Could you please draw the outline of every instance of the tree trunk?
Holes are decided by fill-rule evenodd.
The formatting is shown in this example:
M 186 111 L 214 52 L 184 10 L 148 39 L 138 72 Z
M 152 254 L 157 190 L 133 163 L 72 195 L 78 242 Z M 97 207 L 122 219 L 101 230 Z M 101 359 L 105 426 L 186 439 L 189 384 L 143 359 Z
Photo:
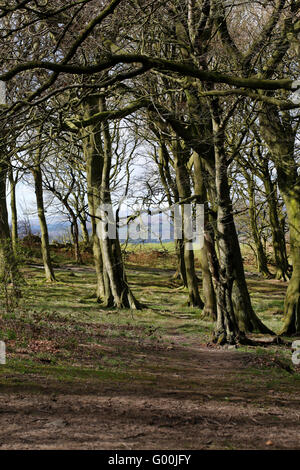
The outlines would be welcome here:
M 219 283 L 222 279 L 222 289 L 218 288 L 219 295 L 222 295 L 220 300 L 216 291 L 218 305 L 224 302 L 224 294 L 226 301 L 229 315 L 231 316 L 231 308 L 233 308 L 239 330 L 243 332 L 250 332 L 257 330 L 263 333 L 274 334 L 261 321 L 256 315 L 252 308 L 249 294 L 246 282 L 240 247 L 233 216 L 233 212 L 228 181 L 228 162 L 226 153 L 224 147 L 225 138 L 223 129 L 219 125 L 218 105 L 216 108 L 212 107 L 213 119 L 213 125 L 215 140 L 215 156 L 216 188 L 217 208 L 218 206 L 217 218 L 216 237 L 218 238 L 219 250 L 219 262 L 220 266 Z M 230 324 L 229 320 L 223 319 L 218 324 Z M 235 326 L 234 325 L 232 335 L 236 336 Z M 217 326 L 217 337 L 220 336 Z M 226 296 L 223 292 L 225 288 Z
M 6 194 L 7 164 L 3 162 L 0 162 L 0 278 L 9 277 L 13 285 L 14 293 L 16 297 L 21 297 L 21 292 L 19 284 L 20 282 L 20 277 L 14 253 L 12 246 L 9 226 L 8 219 L 8 215 L 6 199 Z
M 193 307 L 203 308 L 204 304 L 200 297 L 198 286 L 198 280 L 195 272 L 194 259 L 194 251 L 190 245 L 190 241 L 186 236 L 185 224 L 184 219 L 190 215 L 186 213 L 187 209 L 184 204 L 181 206 L 182 212 L 182 216 L 184 228 L 183 232 L 184 246 L 184 260 L 186 272 L 187 285 L 189 296 L 189 305 Z M 175 164 L 176 182 L 179 196 L 181 200 L 188 199 L 191 195 L 189 175 L 186 166 L 186 159 L 185 150 L 181 148 L 181 144 L 178 140 L 173 146 L 173 152 L 175 160 Z
M 109 128 L 108 124 L 97 123 L 93 126 L 89 126 L 87 130 L 83 135 L 84 150 L 86 158 L 88 186 L 88 199 L 93 231 L 93 248 L 97 277 L 97 292 L 98 300 L 103 302 L 104 306 L 114 306 L 118 308 L 126 308 L 137 309 L 141 306 L 132 293 L 128 285 L 124 268 L 119 240 L 117 234 L 115 239 L 111 239 L 107 237 L 101 236 L 101 228 L 105 214 L 102 204 L 111 204 L 109 180 L 111 167 L 112 153 Z M 91 116 L 96 112 L 103 111 L 106 107 L 104 98 L 92 97 L 85 104 L 85 117 Z
M 180 279 L 182 282 L 184 287 L 187 287 L 187 283 L 186 270 L 184 255 L 184 240 L 175 238 L 174 241 L 175 245 L 175 249 L 177 260 L 177 264 L 176 271 L 173 277 L 175 279 Z
M 73 241 L 74 249 L 74 254 L 75 260 L 77 264 L 82 264 L 82 260 L 79 243 L 79 235 L 78 224 L 74 212 L 72 211 L 71 233 Z
M 74 231 L 74 244 L 75 250 L 74 248 L 75 255 L 75 259 L 78 264 L 82 264 L 82 260 L 79 243 L 79 233 L 77 220 L 75 219 L 73 223 Z
M 156 158 L 156 162 L 158 166 L 161 181 L 165 190 L 169 206 L 171 207 L 173 202 L 172 199 L 172 195 L 175 204 L 179 202 L 179 196 L 178 189 L 176 183 L 173 179 L 170 172 L 170 156 L 166 145 L 161 134 L 158 133 L 154 127 L 150 123 L 150 127 L 153 127 L 153 131 L 159 139 L 159 159 Z M 176 232 L 174 238 L 176 256 L 177 258 L 177 264 L 176 271 L 173 277 L 175 279 L 179 279 L 183 282 L 183 286 L 187 288 L 187 283 L 186 270 L 184 256 L 184 240 L 176 238 Z M 172 214 L 173 218 L 174 221 L 174 214 Z
M 202 314 L 202 318 L 209 318 L 215 320 L 217 319 L 217 314 L 216 297 L 213 284 L 211 272 L 209 268 L 208 255 L 208 250 L 207 241 L 205 237 L 204 242 L 204 247 L 200 251 L 200 261 L 202 273 L 203 291 L 204 303 L 205 301 L 204 308 Z
M 300 334 L 300 199 L 298 198 L 285 196 L 285 200 L 288 216 L 290 231 L 290 251 L 293 264 L 293 270 L 286 294 L 284 306 L 284 326 L 281 334 Z
M 272 277 L 272 276 L 268 268 L 267 258 L 261 238 L 257 222 L 256 206 L 255 197 L 255 190 L 253 178 L 253 175 L 248 175 L 247 171 L 243 171 L 244 175 L 247 182 L 247 186 L 249 199 L 249 212 L 250 222 L 252 234 L 256 249 L 257 268 L 259 273 L 261 273 L 264 277 L 268 278 Z
M 39 155 L 37 155 L 36 165 L 32 171 L 34 179 L 35 191 L 37 207 L 39 221 L 41 233 L 41 245 L 42 255 L 45 272 L 46 281 L 50 282 L 55 281 L 55 277 L 51 261 L 50 251 L 48 230 L 45 215 L 43 195 L 42 178 Z
M 295 147 L 295 133 L 292 127 L 290 116 L 286 114 L 280 116 L 277 108 L 268 106 L 260 114 L 260 123 L 263 137 L 268 146 L 276 167 L 278 178 L 278 184 L 286 206 L 290 233 L 290 252 L 293 268 L 292 276 L 290 280 L 286 294 L 284 306 L 284 326 L 281 334 L 300 334 L 300 185 L 297 161 L 294 155 Z
M 263 181 L 265 189 L 267 195 L 267 199 L 270 223 L 271 230 L 272 234 L 272 242 L 275 262 L 276 268 L 276 273 L 275 278 L 279 280 L 288 280 L 290 276 L 288 259 L 286 249 L 285 234 L 281 223 L 280 222 L 278 211 L 277 190 L 277 185 L 271 181 L 269 174 L 264 175 Z
M 82 238 L 85 245 L 88 245 L 89 243 L 89 235 L 87 227 L 86 219 L 82 217 L 80 217 L 80 227 L 81 225 Z
M 213 341 L 219 344 L 235 344 L 243 341 L 244 335 L 239 329 L 235 316 L 231 297 L 232 293 L 232 279 L 229 279 L 226 274 L 226 269 L 221 269 L 215 249 L 213 230 L 208 223 L 206 223 L 205 230 L 205 237 L 207 248 L 207 256 L 216 295 L 217 319 L 213 334 Z
M 97 224 L 99 220 L 96 215 L 97 210 L 100 205 L 100 193 L 103 165 L 103 152 L 101 138 L 101 130 L 99 124 L 94 126 L 89 126 L 86 131 L 82 133 L 83 146 L 86 164 L 87 178 L 87 188 L 88 204 L 92 227 L 92 241 L 94 261 L 97 281 L 96 286 L 96 291 L 97 301 L 107 307 L 113 306 L 113 300 L 108 276 L 103 264 L 100 242 L 97 232 Z M 98 106 L 98 99 L 93 98 L 89 98 L 85 104 L 84 108 L 85 114 L 85 119 L 99 111 Z
M 127 282 L 118 235 L 117 228 L 115 238 L 111 238 L 107 236 L 102 236 L 100 240 L 101 249 L 103 260 L 103 264 L 108 275 L 112 295 L 114 304 L 117 308 L 122 308 L 139 309 L 141 306 L 134 296 Z M 111 205 L 110 183 L 110 177 L 112 157 L 112 150 L 110 133 L 109 128 L 109 123 L 101 123 L 101 127 L 103 142 L 103 161 L 100 198 L 101 204 L 105 204 Z M 106 110 L 105 98 L 102 95 L 99 100 L 99 108 L 101 112 Z M 101 219 L 105 218 L 104 210 L 100 207 L 100 213 Z M 108 222 L 115 226 L 116 223 L 111 210 L 112 221 Z M 101 223 L 103 228 L 103 221 Z
M 9 166 L 8 173 L 10 185 L 10 196 L 11 218 L 11 234 L 12 246 L 15 254 L 16 254 L 18 237 L 18 219 L 17 215 L 16 194 L 16 180 L 14 179 L 13 170 L 10 164 Z
M 204 300 L 204 308 L 201 316 L 217 320 L 217 313 L 216 298 L 211 274 L 208 261 L 208 248 L 206 239 L 204 236 L 204 244 L 200 251 L 200 262 L 202 273 L 202 285 Z M 208 223 L 208 215 L 207 192 L 204 184 L 203 169 L 200 156 L 195 150 L 193 154 L 194 166 L 194 182 L 195 194 L 197 196 L 196 202 L 204 205 L 204 224 Z M 204 231 L 204 226 L 200 228 Z

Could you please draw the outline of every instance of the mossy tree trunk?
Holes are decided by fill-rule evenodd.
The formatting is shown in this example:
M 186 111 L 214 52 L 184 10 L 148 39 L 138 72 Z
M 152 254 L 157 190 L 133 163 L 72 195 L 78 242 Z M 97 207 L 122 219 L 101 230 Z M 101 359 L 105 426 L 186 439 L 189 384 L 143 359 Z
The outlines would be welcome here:
M 166 194 L 169 206 L 171 207 L 173 203 L 177 204 L 179 201 L 179 195 L 176 183 L 171 175 L 170 168 L 171 157 L 168 151 L 167 145 L 164 141 L 163 137 L 152 125 L 151 128 L 159 140 L 159 146 L 158 159 L 155 155 L 155 159 L 159 170 L 160 178 Z M 184 241 L 182 238 L 178 239 L 175 231 L 174 237 L 175 249 L 177 260 L 176 272 L 173 277 L 175 279 L 180 279 L 182 282 L 184 287 L 187 287 L 187 282 L 186 269 L 184 255 Z M 173 221 L 174 219 L 174 210 L 173 212 Z
M 278 108 L 267 105 L 260 114 L 260 118 L 261 134 L 267 144 L 276 167 L 278 178 L 278 184 L 285 203 L 288 218 L 290 237 L 290 254 L 292 262 L 293 270 L 286 294 L 284 306 L 284 326 L 281 334 L 300 334 L 300 183 L 298 173 L 298 166 L 295 154 L 295 130 L 293 129 L 291 117 L 288 112 L 279 114 Z
M 103 148 L 101 138 L 101 133 L 100 122 L 88 127 L 82 131 L 82 138 L 87 174 L 87 190 L 88 204 L 92 228 L 92 238 L 93 254 L 97 280 L 96 287 L 96 291 L 97 301 L 108 307 L 113 306 L 113 299 L 110 287 L 109 279 L 106 270 L 104 269 L 100 243 L 97 233 L 97 223 L 99 222 L 96 213 L 101 201 L 100 195 L 103 165 Z M 84 117 L 87 119 L 99 111 L 99 106 L 98 99 L 94 97 L 90 97 L 85 100 L 84 107 Z
M 260 233 L 257 220 L 257 212 L 255 196 L 255 189 L 254 176 L 251 172 L 251 175 L 246 169 L 242 172 L 247 182 L 247 187 L 249 202 L 249 214 L 251 230 L 253 239 L 255 244 L 256 252 L 257 268 L 259 273 L 261 273 L 264 277 L 268 278 L 272 277 L 268 267 L 267 257 L 265 252 Z
M 40 163 L 40 157 L 39 155 L 40 149 L 38 149 L 34 168 L 32 170 L 34 180 L 34 184 L 36 199 L 37 208 L 40 227 L 41 233 L 41 245 L 42 257 L 44 266 L 46 281 L 49 282 L 55 281 L 55 276 L 51 260 L 50 250 L 48 229 L 45 214 L 43 194 L 42 177 L 42 173 Z
M 14 291 L 14 295 L 17 297 L 21 297 L 20 282 L 20 277 L 12 245 L 8 219 L 8 215 L 6 197 L 6 188 L 8 167 L 5 159 L 0 162 L 0 281 L 7 282 L 7 275 L 12 284 Z
M 288 334 L 300 334 L 300 191 L 299 195 L 293 194 L 290 197 L 286 196 L 285 200 L 288 216 L 290 232 L 290 250 L 293 266 L 292 276 L 289 282 L 284 305 L 284 327 L 281 333 Z
M 232 299 L 232 279 L 228 278 L 226 269 L 222 268 L 219 262 L 215 248 L 214 235 L 214 231 L 209 222 L 206 222 L 205 231 L 205 237 L 207 248 L 207 256 L 216 295 L 216 300 L 217 316 L 216 323 L 213 334 L 213 341 L 222 345 L 227 343 L 231 344 L 235 344 L 244 340 L 244 333 L 240 331 L 236 319 Z
M 203 246 L 200 250 L 200 265 L 201 263 L 204 303 L 204 308 L 202 313 L 203 317 L 207 317 L 216 320 L 217 318 L 217 312 L 216 297 L 213 285 L 212 276 L 209 268 L 208 257 L 208 243 L 206 238 L 204 236 L 203 242 Z M 204 224 L 208 224 L 208 214 L 207 193 L 205 188 L 203 175 L 204 169 L 198 152 L 193 152 L 194 172 L 194 182 L 195 194 L 197 197 L 196 202 L 204 205 Z M 204 226 L 199 229 L 204 231 Z
M 184 254 L 184 240 L 182 239 L 175 238 L 174 241 L 175 245 L 175 249 L 177 260 L 177 265 L 175 273 L 173 277 L 175 279 L 179 279 L 182 281 L 182 285 L 187 288 L 187 281 L 186 270 Z
M 123 262 L 117 227 L 114 237 L 102 236 L 100 240 L 101 249 L 104 266 L 109 278 L 111 291 L 115 307 L 120 308 L 140 309 L 141 305 L 134 296 L 128 284 Z M 110 177 L 112 161 L 112 145 L 110 131 L 108 122 L 101 123 L 101 128 L 103 143 L 103 161 L 100 198 L 101 198 L 101 204 L 112 206 L 110 184 Z M 103 94 L 99 99 L 99 108 L 100 112 L 106 111 L 106 103 Z M 110 216 L 114 219 L 108 222 L 116 225 L 112 210 Z M 99 210 L 101 218 L 105 216 L 103 208 Z
M 191 240 L 188 238 L 186 233 L 185 218 L 190 216 L 186 213 L 187 209 L 184 204 L 181 207 L 182 212 L 183 228 L 184 252 L 184 260 L 186 275 L 187 285 L 189 296 L 189 305 L 193 307 L 203 308 L 204 304 L 200 296 L 198 286 L 198 281 L 195 270 L 194 253 L 191 244 Z M 177 137 L 175 144 L 174 142 L 172 146 L 172 150 L 174 157 L 176 180 L 177 187 L 180 200 L 188 199 L 191 195 L 190 178 L 187 168 L 187 163 L 190 153 L 190 149 L 184 147 Z
M 82 258 L 79 243 L 79 231 L 77 219 L 75 215 L 75 213 L 73 218 L 72 216 L 71 227 L 71 233 L 73 241 L 74 249 L 74 254 L 75 260 L 77 264 L 82 264 Z
M 65 207 L 69 214 L 69 216 L 71 220 L 71 234 L 73 241 L 74 251 L 74 255 L 76 263 L 81 264 L 82 264 L 82 258 L 79 243 L 79 231 L 77 217 L 74 211 L 70 205 L 68 201 L 68 197 L 60 197 L 60 199 L 62 203 Z
M 211 107 L 212 113 L 213 126 L 215 146 L 215 158 L 217 213 L 217 217 L 216 238 L 218 238 L 219 253 L 219 272 L 217 278 L 212 263 L 210 267 L 213 271 L 218 309 L 218 315 L 224 316 L 227 308 L 228 319 L 222 317 L 217 320 L 216 336 L 217 340 L 225 335 L 225 341 L 229 333 L 223 332 L 219 329 L 221 325 L 232 325 L 233 331 L 230 337 L 231 342 L 236 335 L 237 339 L 239 335 L 231 318 L 233 310 L 239 331 L 246 332 L 251 332 L 257 330 L 263 333 L 273 333 L 261 321 L 253 311 L 246 282 L 242 258 L 234 220 L 228 180 L 228 167 L 229 161 L 227 157 L 224 145 L 225 139 L 224 130 L 220 123 L 218 103 L 214 102 Z M 222 303 L 223 309 L 219 308 Z
M 43 148 L 41 138 L 43 130 L 42 124 L 37 130 L 37 138 L 36 145 L 37 147 L 34 154 L 34 165 L 31 169 L 34 181 L 34 185 L 36 200 L 37 209 L 39 222 L 41 233 L 41 247 L 43 263 L 44 264 L 45 276 L 47 282 L 52 282 L 56 280 L 51 260 L 50 250 L 48 229 L 45 214 L 43 191 L 43 184 L 41 164 L 42 158 L 42 152 Z
M 279 280 L 288 280 L 290 276 L 289 266 L 287 254 L 284 228 L 279 216 L 277 188 L 276 182 L 272 182 L 269 172 L 266 172 L 263 178 L 263 182 L 267 196 L 267 200 L 271 231 L 272 233 L 272 242 L 276 271 L 275 278 Z
M 88 245 L 89 243 L 89 233 L 87 227 L 87 222 L 85 217 L 79 216 L 81 231 L 82 235 L 82 239 L 85 245 Z
M 228 343 L 232 344 L 239 341 L 241 333 L 234 309 L 233 294 L 233 284 L 235 279 L 234 272 L 234 259 L 235 253 L 234 234 L 235 228 L 233 218 L 227 172 L 228 166 L 226 155 L 223 147 L 224 143 L 224 137 L 217 116 L 213 120 L 213 126 L 215 138 L 215 175 L 217 207 L 217 224 L 215 228 L 215 236 L 218 240 L 219 254 L 218 260 L 214 247 L 214 243 L 212 237 L 207 230 L 206 237 L 209 247 L 209 256 L 210 266 L 216 294 L 217 310 L 217 320 L 214 332 L 214 341 L 221 344 Z
M 17 213 L 16 194 L 17 177 L 15 178 L 13 173 L 13 169 L 11 165 L 12 164 L 9 164 L 8 171 L 8 175 L 10 186 L 10 197 L 11 219 L 11 234 L 12 246 L 15 253 L 15 255 L 17 250 L 18 232 L 18 217 Z
M 102 205 L 111 204 L 110 185 L 110 178 L 112 159 L 112 147 L 109 126 L 108 122 L 102 123 L 99 122 L 85 129 L 82 136 L 84 144 L 84 150 L 86 158 L 88 185 L 88 195 L 89 207 L 91 214 L 93 233 L 93 247 L 97 276 L 97 295 L 99 300 L 106 306 L 114 306 L 118 308 L 124 308 L 139 309 L 141 306 L 133 294 L 128 284 L 125 272 L 117 230 L 115 238 L 106 237 L 100 229 L 105 219 L 105 210 Z M 106 110 L 105 98 L 102 96 L 92 97 L 86 101 L 85 108 L 85 117 Z M 114 221 L 110 220 L 113 225 Z

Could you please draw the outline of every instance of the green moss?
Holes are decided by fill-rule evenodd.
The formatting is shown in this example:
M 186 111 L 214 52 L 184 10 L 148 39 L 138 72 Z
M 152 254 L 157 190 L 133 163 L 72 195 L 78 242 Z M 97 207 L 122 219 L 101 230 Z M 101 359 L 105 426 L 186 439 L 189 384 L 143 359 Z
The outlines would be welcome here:
M 0 384 L 5 385 L 7 381 L 12 382 L 16 381 L 20 383 L 28 383 L 23 379 L 27 376 L 35 376 L 52 378 L 59 381 L 75 382 L 80 381 L 103 381 L 107 380 L 112 381 L 129 381 L 135 379 L 141 379 L 151 381 L 151 377 L 144 374 L 134 374 L 108 368 L 101 367 L 101 369 L 78 367 L 65 364 L 57 365 L 39 363 L 40 358 L 37 355 L 36 360 L 31 360 L 9 359 L 6 365 L 1 366 L 0 371 Z M 110 365 L 115 365 L 120 362 L 113 360 L 109 360 Z

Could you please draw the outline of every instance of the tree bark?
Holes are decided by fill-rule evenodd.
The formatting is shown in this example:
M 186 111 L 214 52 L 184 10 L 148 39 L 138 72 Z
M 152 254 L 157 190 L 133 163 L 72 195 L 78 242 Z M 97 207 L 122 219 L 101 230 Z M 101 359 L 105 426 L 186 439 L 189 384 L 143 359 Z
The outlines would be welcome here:
M 124 267 L 118 233 L 116 228 L 116 237 L 112 238 L 105 236 L 100 239 L 101 250 L 103 259 L 103 264 L 108 275 L 110 286 L 115 307 L 120 308 L 140 309 L 141 305 L 134 296 L 128 284 Z M 110 177 L 112 158 L 112 149 L 110 132 L 108 122 L 101 123 L 101 127 L 103 143 L 103 161 L 100 196 L 102 204 L 112 205 L 110 190 Z M 99 106 L 100 112 L 106 111 L 106 105 L 104 96 L 99 97 Z M 101 218 L 105 216 L 103 208 L 99 210 Z M 111 219 L 113 225 L 117 222 Z M 113 214 L 111 213 L 112 218 L 114 218 Z
M 181 280 L 184 287 L 187 287 L 187 282 L 186 269 L 184 255 L 184 242 L 182 239 L 178 239 L 175 237 L 174 239 L 176 256 L 177 258 L 177 264 L 176 271 L 173 277 L 175 279 L 179 279 Z
M 88 184 L 88 199 L 92 222 L 93 236 L 93 247 L 95 263 L 97 275 L 97 295 L 99 300 L 106 306 L 114 306 L 118 308 L 124 308 L 139 309 L 141 306 L 134 296 L 128 285 L 123 263 L 121 249 L 117 232 L 115 240 L 107 237 L 99 236 L 99 229 L 105 216 L 103 209 L 101 208 L 103 204 L 111 204 L 110 187 L 109 186 L 112 156 L 112 151 L 109 127 L 108 123 L 97 123 L 92 126 L 89 126 L 88 131 L 83 134 L 84 149 L 86 157 Z M 106 106 L 104 97 L 93 97 L 85 104 L 85 116 L 94 115 L 96 109 L 101 112 L 106 110 Z
M 100 124 L 90 126 L 82 132 L 82 139 L 86 165 L 87 177 L 87 191 L 89 211 L 91 220 L 92 230 L 92 238 L 93 254 L 97 280 L 96 287 L 96 291 L 97 301 L 107 307 L 113 306 L 113 300 L 108 277 L 106 270 L 104 269 L 100 243 L 97 233 L 97 224 L 99 220 L 96 215 L 97 210 L 100 205 L 100 195 L 103 164 L 103 152 L 101 138 L 101 133 Z M 99 111 L 98 104 L 98 99 L 94 98 L 88 98 L 84 105 L 84 117 L 87 118 Z
M 173 203 L 173 199 L 175 204 L 179 202 L 179 195 L 177 186 L 171 175 L 169 166 L 170 162 L 170 156 L 167 147 L 162 137 L 154 128 L 152 129 L 159 139 L 159 159 L 156 159 L 160 175 L 161 180 L 166 193 L 169 206 L 171 207 Z M 184 240 L 176 238 L 176 232 L 174 235 L 175 250 L 177 259 L 177 264 L 176 271 L 173 277 L 175 279 L 180 279 L 182 282 L 184 287 L 187 287 L 187 282 L 186 269 L 184 257 Z
M 14 294 L 17 297 L 21 297 L 20 282 L 20 276 L 17 265 L 14 252 L 12 247 L 11 238 L 8 220 L 8 215 L 6 199 L 6 187 L 8 167 L 6 161 L 1 161 L 0 164 L 0 278 L 7 278 L 8 275 L 13 286 Z
M 79 219 L 80 221 L 80 225 L 82 234 L 82 238 L 85 245 L 88 245 L 89 243 L 89 232 L 88 232 L 86 219 L 84 217 L 80 217 Z
M 37 207 L 39 221 L 41 233 L 41 245 L 42 257 L 44 266 L 46 281 L 49 282 L 55 281 L 55 277 L 54 272 L 52 265 L 50 251 L 48 229 L 46 221 L 44 206 L 43 192 L 42 181 L 42 174 L 40 164 L 40 160 L 39 155 L 40 149 L 38 149 L 38 153 L 35 166 L 32 170 L 33 175 Z
M 283 197 L 287 211 L 290 235 L 290 254 L 293 266 L 293 270 L 286 294 L 284 306 L 284 326 L 281 333 L 288 335 L 300 333 L 300 183 L 298 173 L 298 167 L 296 159 L 294 155 L 295 147 L 295 132 L 292 127 L 291 120 L 289 114 L 284 113 L 280 116 L 277 108 L 266 106 L 260 114 L 260 119 L 261 133 L 269 149 L 277 171 L 279 188 Z
M 10 164 L 9 163 L 8 174 L 10 186 L 10 196 L 11 218 L 11 234 L 12 246 L 15 254 L 16 254 L 18 237 L 18 218 L 17 214 L 16 195 L 16 180 L 14 179 L 13 170 Z
M 261 238 L 257 222 L 256 206 L 255 197 L 255 190 L 253 178 L 253 174 L 249 175 L 246 170 L 243 173 L 245 178 L 247 182 L 248 195 L 249 199 L 249 212 L 250 222 L 252 234 L 256 249 L 257 268 L 259 273 L 260 273 L 267 278 L 271 278 L 272 276 L 269 270 L 268 265 L 267 258 Z
M 267 196 L 267 200 L 270 223 L 271 230 L 272 234 L 272 243 L 274 255 L 276 270 L 275 278 L 279 280 L 283 280 L 285 281 L 289 279 L 290 275 L 288 259 L 286 249 L 285 234 L 280 220 L 278 211 L 277 190 L 277 184 L 272 182 L 269 174 L 265 174 L 263 180 L 264 185 Z
M 186 274 L 187 285 L 189 296 L 189 305 L 193 307 L 203 308 L 204 304 L 200 296 L 198 286 L 198 281 L 195 270 L 194 261 L 194 252 L 190 244 L 190 240 L 186 237 L 185 230 L 185 226 L 183 226 L 184 252 L 184 259 Z M 190 184 L 190 180 L 186 165 L 187 158 L 185 153 L 189 149 L 183 149 L 177 138 L 177 142 L 173 146 L 172 150 L 174 155 L 175 163 L 176 182 L 180 200 L 188 199 L 191 195 Z M 187 209 L 183 205 L 181 206 L 182 212 L 183 225 Z
M 78 225 L 75 213 L 72 210 L 69 205 L 68 206 L 71 210 L 70 214 L 72 218 L 71 225 L 71 233 L 73 241 L 74 249 L 74 254 L 75 260 L 77 264 L 82 264 L 82 260 L 79 243 L 79 232 Z
M 243 332 L 250 332 L 257 330 L 263 333 L 273 334 L 273 332 L 262 323 L 253 310 L 246 282 L 240 247 L 233 216 L 233 212 L 228 181 L 228 161 L 224 146 L 225 138 L 223 129 L 219 123 L 219 113 L 218 106 L 215 102 L 212 106 L 212 114 L 215 143 L 215 164 L 216 178 L 217 218 L 216 236 L 218 239 L 219 249 L 220 279 L 224 279 L 222 289 L 218 288 L 218 291 L 222 298 L 218 300 L 218 294 L 216 291 L 217 299 L 217 305 L 224 302 L 225 297 L 229 314 L 231 317 L 231 309 L 233 308 L 239 330 Z M 221 319 L 218 324 L 230 323 L 229 320 Z M 232 335 L 236 336 L 235 326 L 233 326 L 233 331 Z M 217 337 L 220 336 L 217 328 L 216 333 Z M 225 288 L 225 295 L 223 292 Z
M 216 295 L 217 319 L 213 334 L 213 341 L 221 345 L 228 343 L 234 344 L 244 341 L 244 333 L 240 331 L 237 323 L 231 298 L 232 292 L 232 279 L 228 278 L 225 270 L 220 265 L 215 249 L 213 230 L 207 221 L 205 228 L 205 236 L 207 247 L 207 256 Z
M 286 294 L 284 306 L 284 326 L 281 334 L 300 334 L 300 198 L 295 198 L 295 194 L 290 197 L 286 195 L 285 200 L 288 216 L 290 232 L 290 250 L 293 266 L 293 270 Z
M 216 298 L 211 274 L 208 261 L 208 249 L 207 240 L 204 236 L 204 244 L 200 251 L 200 262 L 202 273 L 202 284 L 204 300 L 204 308 L 201 316 L 217 320 L 217 311 Z M 204 182 L 203 172 L 204 170 L 202 166 L 201 159 L 198 153 L 194 151 L 193 155 L 194 167 L 194 182 L 195 194 L 197 197 L 196 202 L 204 205 L 204 224 L 208 223 L 208 213 L 207 194 Z M 200 229 L 204 229 L 204 227 Z

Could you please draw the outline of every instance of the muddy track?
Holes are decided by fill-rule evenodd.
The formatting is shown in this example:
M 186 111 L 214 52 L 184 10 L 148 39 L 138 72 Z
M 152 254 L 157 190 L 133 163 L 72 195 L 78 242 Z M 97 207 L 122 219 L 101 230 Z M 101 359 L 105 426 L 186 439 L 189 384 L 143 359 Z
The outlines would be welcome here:
M 146 360 L 143 366 L 144 379 L 130 379 L 123 381 L 103 381 L 66 384 L 49 377 L 27 376 L 28 386 L 15 384 L 2 390 L 0 394 L 0 449 L 6 449 L 220 449 L 300 449 L 300 402 L 296 386 L 285 390 L 284 379 L 280 387 L 273 386 L 267 372 L 251 375 L 253 356 L 249 354 L 220 350 L 212 350 L 194 345 L 185 348 L 180 345 L 181 337 L 172 349 L 152 352 L 146 349 L 142 352 Z

